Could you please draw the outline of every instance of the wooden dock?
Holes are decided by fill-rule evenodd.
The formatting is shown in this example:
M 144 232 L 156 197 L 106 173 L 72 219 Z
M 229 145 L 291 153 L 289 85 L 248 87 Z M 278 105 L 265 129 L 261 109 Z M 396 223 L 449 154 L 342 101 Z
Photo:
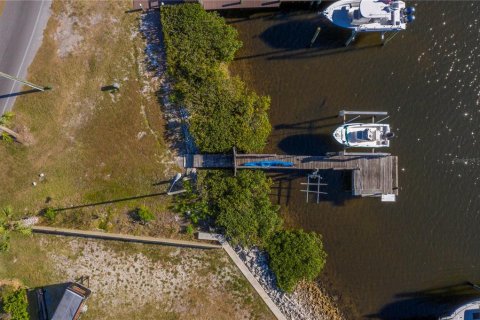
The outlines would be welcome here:
M 248 169 L 275 170 L 303 170 L 307 171 L 322 170 L 343 170 L 352 171 L 352 194 L 355 196 L 373 196 L 377 197 L 398 195 L 398 157 L 389 155 L 345 155 L 323 156 L 289 155 L 265 154 L 235 154 L 231 155 L 201 154 L 187 155 L 184 158 L 184 166 L 187 168 L 212 168 L 231 168 L 235 170 Z M 276 161 L 289 162 L 293 163 L 293 167 L 272 166 L 268 167 L 262 166 L 247 166 L 244 164 L 262 162 L 265 161 Z

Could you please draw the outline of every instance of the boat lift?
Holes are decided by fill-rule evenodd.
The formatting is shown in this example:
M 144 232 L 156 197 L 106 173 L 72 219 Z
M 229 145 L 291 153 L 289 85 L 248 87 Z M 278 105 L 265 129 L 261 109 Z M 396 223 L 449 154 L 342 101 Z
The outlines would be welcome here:
M 319 169 L 316 169 L 312 174 L 308 174 L 307 177 L 307 182 L 305 183 L 301 183 L 301 185 L 305 185 L 306 189 L 299 191 L 307 193 L 306 194 L 306 201 L 308 204 L 309 200 L 309 194 L 311 193 L 316 194 L 316 203 L 318 204 L 320 201 L 320 195 L 325 195 L 329 193 L 325 192 L 322 192 L 321 189 L 322 186 L 326 186 L 329 184 L 323 183 L 321 182 L 322 178 L 319 173 Z M 310 186 L 313 186 L 315 190 L 311 190 Z
M 372 123 L 378 123 L 382 122 L 390 117 L 386 111 L 353 111 L 341 110 L 338 115 L 343 118 L 343 124 L 347 124 L 352 122 L 358 119 L 363 116 L 371 116 Z M 345 147 L 342 153 L 341 151 L 339 155 L 362 156 L 389 156 L 390 153 L 379 152 L 375 152 L 375 150 L 373 147 L 371 152 L 347 152 L 347 148 Z M 376 116 L 383 116 L 383 118 L 377 121 L 376 120 Z M 349 119 L 349 116 L 353 116 L 353 117 Z

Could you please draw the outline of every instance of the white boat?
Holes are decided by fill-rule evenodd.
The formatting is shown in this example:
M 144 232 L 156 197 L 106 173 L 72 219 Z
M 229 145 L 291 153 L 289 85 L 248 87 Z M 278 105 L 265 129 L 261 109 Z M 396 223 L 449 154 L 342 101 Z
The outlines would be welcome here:
M 453 313 L 448 316 L 439 318 L 439 320 L 471 320 L 480 319 L 480 300 L 477 300 L 464 305 L 463 305 L 455 310 Z
M 405 30 L 408 22 L 413 22 L 416 17 L 412 14 L 416 11 L 414 7 L 406 7 L 405 1 L 395 0 L 339 0 L 330 5 L 322 14 L 335 25 L 344 28 L 350 29 L 356 32 L 384 32 Z
M 354 123 L 350 124 L 344 124 L 336 129 L 333 134 L 335 140 L 347 147 L 362 147 L 369 148 L 390 147 L 390 140 L 395 135 L 390 131 L 390 127 L 388 124 L 370 123 Z

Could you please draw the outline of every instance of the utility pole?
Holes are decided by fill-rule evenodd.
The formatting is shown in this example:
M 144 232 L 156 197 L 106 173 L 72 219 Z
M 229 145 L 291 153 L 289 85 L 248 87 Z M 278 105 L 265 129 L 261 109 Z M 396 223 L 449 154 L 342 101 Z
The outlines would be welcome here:
M 47 86 L 45 87 L 43 87 L 32 83 L 7 74 L 2 72 L 0 72 L 0 76 L 1 76 L 8 79 L 22 83 L 35 89 L 41 91 L 49 90 L 52 88 Z

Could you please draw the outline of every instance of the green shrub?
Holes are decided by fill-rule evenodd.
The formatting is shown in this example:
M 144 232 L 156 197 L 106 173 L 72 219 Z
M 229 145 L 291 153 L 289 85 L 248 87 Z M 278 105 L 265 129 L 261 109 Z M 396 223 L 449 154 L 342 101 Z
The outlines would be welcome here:
M 180 81 L 184 79 L 188 79 L 195 82 L 200 79 L 205 79 L 211 70 L 217 67 L 223 62 L 228 62 L 233 60 L 235 52 L 241 47 L 242 43 L 237 39 L 238 35 L 237 31 L 232 27 L 228 26 L 223 19 L 217 13 L 211 12 L 207 12 L 198 4 L 183 4 L 185 5 L 162 6 L 161 11 L 162 24 L 164 35 L 164 40 L 167 51 L 167 64 L 169 73 Z
M 10 246 L 10 236 L 8 231 L 4 230 L 0 230 L 0 252 L 6 252 L 9 250 Z M 1 229 L 2 229 L 1 225 L 0 228 Z
M 184 181 L 183 185 L 185 190 L 186 191 L 178 195 L 174 199 L 174 210 L 182 214 L 186 217 L 190 219 L 193 224 L 196 225 L 201 221 L 206 219 L 210 216 L 209 209 L 207 203 L 200 195 L 194 187 L 194 185 L 189 181 Z
M 270 240 L 267 246 L 267 250 L 270 258 L 269 264 L 276 276 L 278 286 L 283 290 L 289 292 L 293 291 L 298 282 L 302 280 L 312 281 L 320 274 L 326 261 L 327 256 L 323 249 L 323 245 L 320 236 L 314 233 L 307 233 L 302 230 L 289 231 L 283 230 L 274 235 Z
M 185 232 L 189 235 L 193 235 L 195 231 L 194 227 L 192 227 L 194 226 L 190 224 L 186 226 Z
M 267 97 L 261 97 L 254 93 L 247 90 L 243 82 L 237 78 L 229 78 L 221 72 L 214 75 L 203 85 L 185 96 L 184 103 L 191 112 L 190 125 L 190 130 L 199 149 L 205 152 L 229 152 L 234 145 L 239 151 L 259 151 L 263 149 L 271 129 L 267 113 L 271 100 Z
M 14 290 L 16 291 L 6 290 L 2 290 L 2 312 L 8 314 L 12 320 L 29 320 L 29 315 L 27 310 L 28 308 L 28 302 L 25 289 Z
M 6 111 L 1 117 L 0 115 L 0 125 L 5 125 L 5 126 L 9 124 L 13 118 L 14 117 L 14 113 L 10 111 Z
M 207 12 L 197 4 L 187 4 L 174 6 L 162 6 L 161 14 L 167 57 L 167 64 L 169 73 L 174 79 L 174 91 L 173 100 L 186 107 L 190 115 L 190 131 L 200 151 L 214 153 L 229 152 L 235 146 L 238 150 L 247 152 L 260 151 L 265 145 L 266 140 L 271 130 L 267 112 L 270 105 L 270 98 L 262 97 L 248 90 L 243 82 L 238 78 L 229 76 L 224 65 L 233 59 L 235 53 L 241 46 L 237 32 L 233 27 L 227 25 L 224 20 L 215 13 Z
M 152 213 L 150 209 L 145 206 L 140 206 L 142 207 L 137 208 L 137 214 L 140 221 L 145 224 L 155 219 L 155 217 L 154 213 Z
M 11 137 L 8 133 L 4 132 L 2 132 L 1 135 L 1 139 L 7 143 L 12 143 L 14 141 L 13 137 Z
M 51 222 L 55 221 L 57 214 L 57 212 L 52 208 L 47 208 L 45 209 L 44 210 L 44 216 L 47 220 Z
M 265 245 L 272 234 L 281 227 L 282 221 L 278 214 L 278 206 L 273 206 L 269 198 L 271 182 L 262 171 L 242 170 L 234 177 L 227 171 L 216 170 L 207 172 L 201 179 L 204 188 L 203 193 L 209 204 L 210 210 L 213 216 L 216 220 L 217 225 L 224 228 L 226 236 L 230 237 L 234 244 L 238 243 L 246 246 L 255 245 Z

